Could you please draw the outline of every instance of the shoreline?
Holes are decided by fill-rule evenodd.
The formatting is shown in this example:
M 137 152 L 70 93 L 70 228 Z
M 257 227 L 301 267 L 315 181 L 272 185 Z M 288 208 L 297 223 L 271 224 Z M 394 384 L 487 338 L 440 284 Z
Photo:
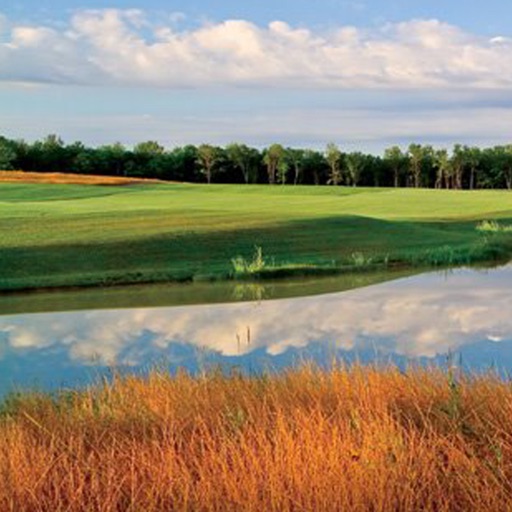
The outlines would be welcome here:
M 169 276 L 161 275 L 154 278 L 145 280 L 143 275 L 134 277 L 133 275 L 100 277 L 90 282 L 78 282 L 67 285 L 56 285 L 33 286 L 27 285 L 4 287 L 0 286 L 0 296 L 10 296 L 60 292 L 76 292 L 84 290 L 103 290 L 127 287 L 134 288 L 155 285 L 175 285 L 197 283 L 257 283 L 315 277 L 333 277 L 354 274 L 369 274 L 384 271 L 394 272 L 399 270 L 420 271 L 434 271 L 440 269 L 482 265 L 489 266 L 498 266 L 508 263 L 512 257 L 512 237 L 508 237 L 501 242 L 483 245 L 476 245 L 468 250 L 463 248 L 446 246 L 437 249 L 418 251 L 403 259 L 389 254 L 368 256 L 368 262 L 359 263 L 345 263 L 340 265 L 307 263 L 297 264 L 284 264 L 263 268 L 255 271 L 236 273 L 232 271 L 228 273 L 219 272 L 215 274 L 193 274 L 181 276 Z

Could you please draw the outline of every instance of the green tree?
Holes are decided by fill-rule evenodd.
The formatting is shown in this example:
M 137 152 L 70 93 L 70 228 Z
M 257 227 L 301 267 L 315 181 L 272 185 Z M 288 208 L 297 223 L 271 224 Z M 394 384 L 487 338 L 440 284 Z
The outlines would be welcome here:
M 504 146 L 496 146 L 490 151 L 492 164 L 492 168 L 494 176 L 494 179 L 491 186 L 496 187 L 505 187 L 510 190 L 512 189 L 512 145 L 506 145 Z
M 210 184 L 214 167 L 215 164 L 219 155 L 219 151 L 218 148 L 207 144 L 201 144 L 197 149 L 198 162 L 207 180 L 207 183 Z
M 98 160 L 100 161 L 100 167 L 104 169 L 101 174 L 121 176 L 126 175 L 124 163 L 125 163 L 127 152 L 124 146 L 119 142 L 115 142 L 115 143 L 99 147 L 97 151 Z
M 353 152 L 346 155 L 346 160 L 347 173 L 351 183 L 354 188 L 360 183 L 361 175 L 366 163 L 366 157 L 363 153 L 359 152 Z
M 466 155 L 465 160 L 468 166 L 470 171 L 469 188 L 472 190 L 477 187 L 477 181 L 478 175 L 477 175 L 482 156 L 480 148 L 476 147 L 472 147 L 464 146 L 464 151 Z
M 284 158 L 285 154 L 285 150 L 283 146 L 279 144 L 273 144 L 265 151 L 263 159 L 264 162 L 267 167 L 268 179 L 269 184 L 275 184 L 276 180 L 276 174 L 278 170 L 280 162 Z
M 324 154 L 315 150 L 305 149 L 302 164 L 302 168 L 303 180 L 307 183 L 313 183 L 316 185 L 326 182 L 329 167 L 325 158 Z
M 67 160 L 67 155 L 63 141 L 57 134 L 48 134 L 41 142 L 37 141 L 34 145 L 34 150 L 38 153 L 39 165 L 39 170 L 46 172 L 63 172 L 68 171 L 69 162 Z
M 447 149 L 441 149 L 434 152 L 434 165 L 436 169 L 436 173 L 435 188 L 438 189 L 443 188 L 443 182 L 445 187 L 449 189 L 449 182 L 451 174 L 451 163 L 449 155 Z
M 425 148 L 419 144 L 410 144 L 408 148 L 409 168 L 409 172 L 413 182 L 415 188 L 419 188 L 421 185 L 421 181 L 424 161 L 426 153 Z
M 506 186 L 508 190 L 512 190 L 512 144 L 505 145 L 506 160 L 506 164 L 504 167 L 504 179 Z
M 64 147 L 64 143 L 60 136 L 56 134 L 49 134 L 43 139 L 42 144 L 44 148 L 51 150 L 52 150 Z
M 465 169 L 466 163 L 466 153 L 463 148 L 460 144 L 455 144 L 452 154 L 451 161 L 452 168 L 453 174 L 453 188 L 458 189 L 462 189 L 463 183 L 463 174 Z
M 89 148 L 83 148 L 74 158 L 71 166 L 71 170 L 75 173 L 82 174 L 93 174 L 98 173 L 98 162 L 97 151 Z
M 294 177 L 293 182 L 296 186 L 300 181 L 304 163 L 305 155 L 305 150 L 292 148 L 287 148 L 286 152 L 287 158 L 294 172 Z
M 277 179 L 279 184 L 285 185 L 287 181 L 287 176 L 289 169 L 289 162 L 287 158 L 282 158 L 279 163 L 277 169 Z
M 389 166 L 381 156 L 364 154 L 364 165 L 359 184 L 369 186 L 379 187 L 381 184 L 385 185 L 389 185 Z
M 226 152 L 229 159 L 231 160 L 235 167 L 239 169 L 242 173 L 244 182 L 248 185 L 254 178 L 254 172 L 258 162 L 260 154 L 257 150 L 244 144 L 233 143 L 226 146 Z
M 325 155 L 326 160 L 329 166 L 329 175 L 327 183 L 328 184 L 336 186 L 340 184 L 342 180 L 341 163 L 342 154 L 337 145 L 333 143 L 329 143 L 326 148 Z
M 4 137 L 0 136 L 0 170 L 12 170 L 14 161 L 16 160 L 17 156 L 14 143 Z
M 149 178 L 165 178 L 166 175 L 168 159 L 164 147 L 156 141 L 150 140 L 139 143 L 135 145 L 132 153 L 126 153 L 125 158 L 124 170 L 126 175 Z
M 165 152 L 165 148 L 155 141 L 150 140 L 148 141 L 140 142 L 134 146 L 134 153 L 137 154 L 147 155 L 150 156 L 161 155 Z
M 184 181 L 200 181 L 201 175 L 198 171 L 197 167 L 198 153 L 197 148 L 193 145 L 184 145 L 186 146 L 174 148 L 171 153 L 172 171 L 171 173 L 172 179 Z
M 384 159 L 391 169 L 393 174 L 393 183 L 394 187 L 399 187 L 400 183 L 400 176 L 407 160 L 407 157 L 398 146 L 393 146 L 384 150 Z

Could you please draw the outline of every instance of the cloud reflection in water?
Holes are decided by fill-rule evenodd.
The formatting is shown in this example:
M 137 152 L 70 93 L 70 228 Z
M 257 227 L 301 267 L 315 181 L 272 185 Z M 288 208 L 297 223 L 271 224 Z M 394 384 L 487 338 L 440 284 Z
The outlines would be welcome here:
M 347 292 L 302 298 L 259 302 L 163 308 L 20 315 L 0 317 L 0 365 L 9 371 L 11 359 L 23 367 L 23 361 L 57 354 L 71 366 L 111 365 L 137 367 L 162 358 L 173 365 L 188 364 L 202 355 L 213 354 L 219 359 L 246 360 L 254 355 L 264 356 L 268 361 L 292 351 L 299 353 L 311 347 L 324 345 L 338 352 L 362 352 L 371 350 L 382 355 L 409 359 L 430 358 L 449 353 L 456 353 L 484 343 L 487 351 L 492 344 L 500 344 L 499 350 L 492 354 L 506 364 L 505 352 L 512 341 L 512 316 L 510 312 L 510 291 L 512 283 L 512 265 L 493 271 L 472 271 L 464 269 L 448 273 L 432 273 Z M 473 354 L 472 359 L 478 362 L 478 355 Z M 509 357 L 512 370 L 512 353 Z

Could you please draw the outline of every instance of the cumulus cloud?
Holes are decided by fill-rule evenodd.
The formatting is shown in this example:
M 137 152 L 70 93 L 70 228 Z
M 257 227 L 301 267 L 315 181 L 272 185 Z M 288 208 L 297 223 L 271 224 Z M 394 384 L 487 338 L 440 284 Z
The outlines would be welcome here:
M 273 356 L 284 353 L 289 349 L 306 347 L 312 343 L 327 344 L 341 350 L 364 350 L 373 344 L 380 353 L 410 358 L 431 357 L 456 351 L 464 347 L 487 340 L 498 343 L 512 340 L 512 319 L 509 313 L 511 266 L 495 273 L 483 274 L 467 271 L 458 271 L 447 279 L 441 273 L 407 279 L 343 293 L 314 297 L 253 303 L 114 311 L 26 315 L 0 318 L 0 336 L 10 348 L 8 352 L 62 350 L 73 360 L 86 364 L 98 362 L 121 365 L 138 365 L 166 356 L 175 345 L 194 347 L 200 352 L 232 357 L 247 355 L 259 350 Z
M 275 21 L 263 27 L 246 20 L 228 20 L 218 23 L 208 23 L 193 29 L 178 29 L 173 15 L 160 22 L 152 21 L 142 10 L 78 10 L 63 28 L 20 25 L 0 21 L 0 26 L 9 26 L 4 31 L 4 42 L 0 43 L 0 80 L 11 81 L 139 85 L 166 87 L 193 87 L 217 85 L 256 86 L 363 88 L 398 87 L 402 88 L 445 87 L 508 88 L 512 82 L 511 39 L 500 35 L 488 39 L 437 20 L 412 20 L 371 30 L 354 27 L 344 27 L 324 33 L 293 27 L 282 21 Z

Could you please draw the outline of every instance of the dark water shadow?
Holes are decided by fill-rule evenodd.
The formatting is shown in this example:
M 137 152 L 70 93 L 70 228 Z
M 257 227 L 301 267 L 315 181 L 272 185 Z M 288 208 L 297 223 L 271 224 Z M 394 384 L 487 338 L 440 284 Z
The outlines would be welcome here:
M 30 313 L 87 310 L 164 307 L 269 300 L 319 295 L 355 289 L 422 273 L 421 269 L 396 269 L 383 271 L 354 273 L 323 277 L 317 277 L 255 282 L 234 281 L 206 283 L 199 282 L 125 286 L 34 292 L 16 293 L 0 296 L 0 315 L 6 315 Z

